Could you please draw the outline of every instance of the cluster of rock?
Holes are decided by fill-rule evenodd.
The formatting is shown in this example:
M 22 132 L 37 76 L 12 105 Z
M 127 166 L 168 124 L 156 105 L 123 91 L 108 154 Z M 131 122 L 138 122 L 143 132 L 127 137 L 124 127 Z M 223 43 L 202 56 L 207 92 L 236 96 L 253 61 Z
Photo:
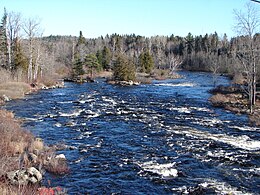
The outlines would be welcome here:
M 60 154 L 56 155 L 47 151 L 50 150 L 45 146 L 44 148 L 42 140 L 39 138 L 35 138 L 34 144 L 35 149 L 31 152 L 25 153 L 19 157 L 21 164 L 23 168 L 18 169 L 20 170 L 14 170 L 6 173 L 5 177 L 4 175 L 6 181 L 13 185 L 25 185 L 36 184 L 40 183 L 43 177 L 43 169 L 47 170 L 48 172 L 48 168 L 51 167 L 58 170 L 62 170 L 59 168 L 64 166 L 67 167 L 66 158 L 64 154 Z M 60 173 L 58 172 L 54 172 L 58 174 Z
M 140 82 L 136 82 L 129 80 L 131 81 L 108 81 L 109 84 L 121 85 L 122 86 L 127 86 L 140 85 Z
M 50 89 L 63 88 L 65 84 L 64 85 L 64 80 L 58 80 L 60 81 L 55 81 L 57 82 L 53 85 L 49 86 L 47 86 L 41 83 L 37 84 L 39 83 L 33 83 L 32 82 L 31 87 L 36 90 L 40 89 L 44 89 L 45 90 Z
M 0 99 L 4 102 L 7 102 L 11 100 L 7 95 L 3 94 Z
M 79 77 L 74 77 L 64 78 L 64 81 L 69 82 L 81 83 L 94 82 L 94 79 L 93 79 L 89 77 L 84 77 L 86 78 L 81 77 L 77 76 Z
M 41 172 L 34 167 L 28 167 L 30 168 L 24 169 L 8 172 L 7 175 L 7 179 L 11 184 L 16 185 L 23 185 L 34 184 L 38 183 L 42 180 L 42 176 Z

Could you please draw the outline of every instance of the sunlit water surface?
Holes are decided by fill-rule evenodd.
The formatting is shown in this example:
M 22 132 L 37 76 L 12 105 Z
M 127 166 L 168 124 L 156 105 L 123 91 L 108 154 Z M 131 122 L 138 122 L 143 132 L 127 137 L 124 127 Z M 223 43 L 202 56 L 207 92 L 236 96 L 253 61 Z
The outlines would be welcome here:
M 207 100 L 211 95 L 207 91 L 213 88 L 213 79 L 211 74 L 199 73 L 181 72 L 183 79 L 155 81 L 151 84 L 129 87 L 123 87 L 110 85 L 101 80 L 95 83 L 76 84 L 72 83 L 66 83 L 66 88 L 42 91 L 26 97 L 26 99 L 13 101 L 6 105 L 7 109 L 14 111 L 18 117 L 25 118 L 25 127 L 31 130 L 34 134 L 43 138 L 45 143 L 51 144 L 64 143 L 68 148 L 58 152 L 65 154 L 68 160 L 71 171 L 67 176 L 59 177 L 48 174 L 46 179 L 51 180 L 51 185 L 55 186 L 59 185 L 67 189 L 69 194 L 196 194 L 260 194 L 260 129 L 250 126 L 247 121 L 247 117 L 243 115 L 236 115 L 224 110 L 212 107 Z M 224 77 L 218 76 L 217 84 L 227 85 L 229 81 Z

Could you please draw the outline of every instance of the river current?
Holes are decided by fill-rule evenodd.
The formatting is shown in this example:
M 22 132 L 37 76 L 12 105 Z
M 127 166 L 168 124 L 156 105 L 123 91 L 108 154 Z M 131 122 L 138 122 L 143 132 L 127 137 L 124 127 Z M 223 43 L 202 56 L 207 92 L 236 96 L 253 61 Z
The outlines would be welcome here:
M 65 83 L 65 88 L 41 91 L 26 97 L 25 99 L 12 101 L 4 107 L 15 112 L 16 116 L 25 119 L 24 126 L 36 135 L 41 137 L 48 144 L 62 144 L 68 146 L 58 153 L 65 154 L 71 170 L 69 174 L 61 177 L 48 174 L 46 179 L 51 180 L 51 185 L 65 187 L 69 194 L 233 194 L 260 194 L 260 128 L 249 126 L 246 115 L 236 115 L 228 111 L 218 108 L 214 108 L 207 100 L 211 95 L 207 91 L 213 88 L 213 78 L 211 74 L 205 73 L 180 72 L 184 78 L 174 80 L 154 81 L 152 84 L 126 87 L 110 85 L 101 79 L 94 83 L 77 84 L 73 83 Z M 221 76 L 217 76 L 217 84 L 228 85 L 229 80 Z

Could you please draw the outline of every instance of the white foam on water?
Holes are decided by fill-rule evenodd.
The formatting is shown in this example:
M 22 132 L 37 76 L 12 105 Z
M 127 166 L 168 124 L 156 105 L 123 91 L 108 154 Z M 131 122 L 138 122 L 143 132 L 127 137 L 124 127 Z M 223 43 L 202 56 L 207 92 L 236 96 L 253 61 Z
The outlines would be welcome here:
M 57 122 L 55 125 L 57 127 L 61 127 L 62 125 L 62 124 Z
M 190 107 L 190 109 L 203 112 L 211 112 L 213 111 L 205 107 Z
M 216 118 L 206 118 L 202 119 L 196 119 L 196 121 L 194 121 L 191 123 L 200 125 L 204 126 L 208 126 L 212 127 L 218 124 L 223 124 L 223 121 L 220 120 Z
M 201 131 L 194 129 L 189 129 L 185 128 L 185 129 L 176 130 L 172 130 L 174 133 L 179 134 L 183 134 L 183 135 L 197 138 L 204 139 L 210 139 L 216 141 L 216 142 L 220 142 L 228 144 L 237 148 L 241 148 L 242 149 L 251 151 L 260 150 L 260 141 L 251 139 L 247 136 L 246 135 L 238 136 L 231 136 L 224 134 L 213 134 L 205 131 Z
M 180 113 L 191 113 L 191 110 L 189 108 L 185 107 L 178 107 L 180 108 L 176 107 L 170 108 L 171 111 L 178 111 Z
M 253 195 L 252 193 L 248 193 L 243 191 L 238 190 L 237 188 L 232 186 L 229 184 L 224 182 L 220 182 L 212 179 L 207 179 L 206 182 L 199 184 L 201 186 L 205 188 L 209 188 L 214 189 L 217 194 L 223 194 L 240 195 Z
M 86 100 L 79 100 L 78 102 L 82 104 L 85 104 L 86 102 Z
M 113 105 L 117 105 L 117 103 L 114 99 L 105 97 L 106 96 L 102 96 L 102 99 L 103 101 L 111 103 Z
M 59 112 L 60 116 L 65 117 L 73 117 L 71 116 L 75 117 L 79 116 L 84 110 L 85 112 L 85 109 L 78 109 L 80 110 L 76 110 L 71 113 L 65 113 Z
M 236 126 L 227 126 L 230 128 L 237 129 L 243 131 L 260 131 L 260 128 L 255 127 L 243 126 L 242 127 Z
M 29 121 L 38 121 L 40 119 L 36 118 L 25 117 L 22 119 Z
M 251 169 L 244 168 L 246 169 L 238 168 L 233 168 L 233 171 L 239 171 L 248 173 L 252 173 L 256 175 L 260 176 L 260 167 L 256 168 L 249 168 Z
M 56 103 L 63 104 L 70 104 L 74 102 L 72 101 L 64 101 L 62 102 L 58 102 Z
M 148 161 L 148 162 L 141 163 L 137 163 L 143 170 L 144 171 L 156 174 L 164 178 L 173 177 L 177 177 L 178 175 L 178 170 L 174 168 L 176 163 L 172 163 L 160 164 L 156 162 L 152 161 Z
M 170 83 L 161 83 L 155 84 L 153 85 L 160 86 L 175 87 L 193 87 L 197 85 L 193 83 L 189 83 L 187 82 L 185 83 L 176 83 L 178 84 Z

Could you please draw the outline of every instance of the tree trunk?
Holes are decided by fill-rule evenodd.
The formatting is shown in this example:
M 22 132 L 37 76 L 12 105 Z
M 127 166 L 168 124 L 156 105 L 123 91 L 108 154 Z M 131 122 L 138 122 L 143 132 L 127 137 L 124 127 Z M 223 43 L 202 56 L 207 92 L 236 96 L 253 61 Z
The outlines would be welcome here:
M 33 78 L 34 81 L 37 81 L 38 77 L 39 64 L 40 54 L 40 47 L 39 49 L 40 45 L 37 50 L 37 57 L 35 61 L 34 73 Z
M 30 83 L 31 82 L 33 77 L 32 66 L 33 61 L 32 46 L 32 41 L 30 38 L 29 45 L 29 54 L 30 52 L 29 57 L 28 72 L 28 82 Z

